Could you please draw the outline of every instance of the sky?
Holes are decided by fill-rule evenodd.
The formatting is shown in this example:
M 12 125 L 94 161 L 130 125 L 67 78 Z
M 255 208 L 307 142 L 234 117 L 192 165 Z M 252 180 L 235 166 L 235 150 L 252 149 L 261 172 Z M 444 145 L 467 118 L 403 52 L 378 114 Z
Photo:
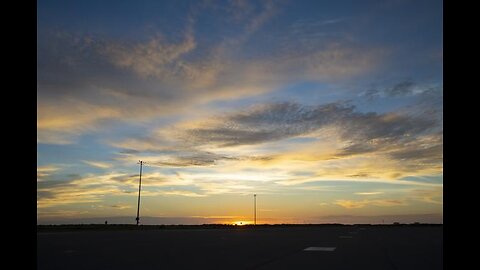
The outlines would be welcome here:
M 257 223 L 342 223 L 443 222 L 443 1 L 388 0 L 384 1 L 290 1 L 254 1 L 240 0 L 218 1 L 54 1 L 38 0 L 37 5 L 37 224 L 87 223 L 136 223 L 140 160 L 143 160 L 140 224 L 158 224 L 253 223 L 253 194 L 257 194 Z

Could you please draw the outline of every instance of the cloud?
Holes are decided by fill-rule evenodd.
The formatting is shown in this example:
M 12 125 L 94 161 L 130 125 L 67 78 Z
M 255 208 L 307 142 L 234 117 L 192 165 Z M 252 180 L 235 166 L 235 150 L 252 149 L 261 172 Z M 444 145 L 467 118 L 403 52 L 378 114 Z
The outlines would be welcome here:
M 317 81 L 347 80 L 376 69 L 384 54 L 380 48 L 365 48 L 350 41 L 340 40 L 315 41 L 312 49 L 304 50 L 298 47 L 287 50 L 275 48 L 252 59 L 245 59 L 238 56 L 243 54 L 244 46 L 254 33 L 261 30 L 273 16 L 279 12 L 279 8 L 271 2 L 264 2 L 252 11 L 240 1 L 231 4 L 233 9 L 247 10 L 241 25 L 245 28 L 225 40 L 216 39 L 206 48 L 195 32 L 196 15 L 190 15 L 180 33 L 181 39 L 177 40 L 159 33 L 152 36 L 134 40 L 113 39 L 103 36 L 83 35 L 61 31 L 49 31 L 43 28 L 38 40 L 37 113 L 38 143 L 65 144 L 75 143 L 79 136 L 107 129 L 114 123 L 132 124 L 190 112 L 191 108 L 213 101 L 234 99 L 262 94 L 279 89 L 282 85 L 306 80 Z
M 363 48 L 354 44 L 339 42 L 327 42 L 322 47 L 311 52 L 296 56 L 289 55 L 279 58 L 277 63 L 279 68 L 285 70 L 285 73 L 290 72 L 303 79 L 317 80 L 322 81 L 335 82 L 341 79 L 343 80 L 365 74 L 373 70 L 379 66 L 382 59 L 386 53 L 385 49 L 375 48 Z
M 383 194 L 383 192 L 357 192 L 353 194 L 360 195 L 374 195 Z
M 192 141 L 196 144 L 208 144 L 220 146 L 228 146 L 250 144 L 255 144 L 282 139 L 312 132 L 322 126 L 326 126 L 349 112 L 353 109 L 348 107 L 343 107 L 338 104 L 331 104 L 315 107 L 303 107 L 298 104 L 285 102 L 287 103 L 269 104 L 255 107 L 250 110 L 222 117 L 210 127 L 205 127 L 191 128 L 185 131 L 186 140 Z M 197 126 L 204 126 L 203 122 Z
M 264 1 L 263 10 L 257 15 L 252 18 L 246 26 L 246 31 L 245 35 L 249 35 L 256 31 L 267 21 L 278 11 L 276 6 L 275 6 L 273 1 L 269 0 L 268 1 Z
M 381 87 L 373 87 L 360 94 L 366 98 L 371 101 L 375 99 L 382 98 L 388 98 L 411 97 L 413 96 L 431 99 L 432 98 L 439 98 L 443 90 L 443 86 L 436 83 L 417 83 L 411 80 L 404 80 L 394 84 L 390 86 Z
M 71 179 L 63 179 L 60 181 L 46 181 L 37 183 L 37 208 L 49 208 L 57 206 L 66 205 L 103 202 L 108 196 L 136 196 L 138 188 L 138 174 L 131 175 L 131 174 L 113 172 L 105 174 L 89 174 L 82 176 L 76 176 Z M 157 196 L 163 194 L 168 194 L 157 188 L 185 186 L 193 184 L 190 180 L 179 177 L 169 177 L 157 172 L 152 172 L 142 176 L 142 196 Z M 188 195 L 188 191 L 183 193 Z
M 90 174 L 82 176 L 78 176 L 60 181 L 51 181 L 39 182 L 37 185 L 37 209 L 50 209 L 55 207 L 90 203 L 104 203 L 111 197 L 137 196 L 139 174 L 113 173 L 106 174 Z M 232 179 L 222 174 L 212 174 L 206 177 L 200 173 L 196 173 L 178 172 L 174 175 L 166 175 L 154 170 L 150 170 L 142 175 L 142 196 L 146 197 L 157 196 L 170 196 L 203 197 L 216 194 L 241 194 L 250 193 L 253 187 L 248 185 L 244 184 L 243 180 L 249 180 L 246 175 L 238 176 L 237 174 L 237 179 Z M 121 205 L 116 204 L 110 206 L 119 210 L 126 209 L 125 205 Z M 261 193 L 263 189 L 257 191 Z
M 417 200 L 428 203 L 435 204 L 443 205 L 443 187 L 435 187 L 437 188 L 423 189 L 415 189 L 411 191 L 411 198 L 415 200 Z
M 326 20 L 319 22 L 319 25 L 325 25 L 334 24 L 347 20 L 344 18 L 335 18 L 337 19 L 332 19 Z
M 162 194 L 169 195 L 181 196 L 192 197 L 204 197 L 208 195 L 203 194 L 199 194 L 194 192 L 181 190 L 174 190 L 172 191 L 168 191 L 162 192 Z
M 82 211 L 76 210 L 72 210 L 52 209 L 48 209 L 48 210 L 40 208 L 41 209 L 37 209 L 37 221 L 38 223 L 38 219 L 61 218 L 73 218 L 78 217 L 82 215 L 90 213 L 88 212 L 90 211 L 80 210 Z
M 45 191 L 49 191 L 50 195 L 48 196 L 43 196 L 37 199 L 37 208 L 46 208 L 60 205 L 64 205 L 99 202 L 102 201 L 102 197 L 108 194 L 114 194 L 119 192 L 119 190 L 115 188 L 107 188 L 109 187 L 91 189 L 93 188 L 85 188 L 63 187 L 58 187 L 58 186 L 49 190 L 43 189 L 37 191 L 37 195 L 41 194 Z
M 142 187 L 146 188 L 155 187 L 161 187 L 184 186 L 191 185 L 194 183 L 189 179 L 182 177 L 178 172 L 175 177 L 165 175 L 157 171 L 151 171 L 142 175 Z M 122 185 L 123 187 L 138 188 L 139 174 L 117 174 L 115 175 L 105 175 L 116 185 Z M 150 166 L 148 162 L 146 166 Z
M 336 200 L 335 204 L 342 206 L 342 207 L 351 209 L 358 208 L 362 208 L 370 205 L 383 207 L 387 207 L 405 205 L 409 205 L 414 204 L 419 201 L 425 203 L 440 205 L 444 204 L 443 203 L 443 186 L 426 186 L 412 189 L 406 189 L 402 191 L 407 193 L 399 199 L 388 199 L 384 198 L 380 199 L 349 200 Z M 358 192 L 357 195 L 378 195 L 383 194 L 383 192 Z
M 133 207 L 130 205 L 118 204 L 114 204 L 116 205 L 110 205 L 111 208 L 119 209 L 123 210 L 124 209 L 129 209 Z
M 49 176 L 53 173 L 54 173 L 61 169 L 60 168 L 56 166 L 52 165 L 47 165 L 43 166 L 38 166 L 37 169 L 37 182 L 39 181 L 43 181 Z
M 224 9 L 228 15 L 229 15 L 227 19 L 232 20 L 235 22 L 242 22 L 246 19 L 250 17 L 254 11 L 255 7 L 252 2 L 250 2 L 247 0 L 233 0 L 235 1 L 230 1 L 230 5 L 225 7 Z M 217 8 L 221 7 L 219 5 L 215 7 Z M 208 3 L 213 4 L 213 1 Z
M 91 166 L 104 169 L 109 168 L 112 166 L 111 164 L 103 162 L 95 161 L 91 161 L 83 160 L 83 162 Z
M 67 205 L 103 202 L 107 196 L 137 196 L 138 184 L 138 175 L 134 175 L 122 173 L 110 173 L 106 174 L 79 176 L 70 180 L 43 182 L 38 183 L 37 188 L 37 209 L 51 208 L 56 206 Z M 187 190 L 172 189 L 175 187 L 184 186 L 194 186 L 191 180 L 182 178 L 179 174 L 177 177 L 168 177 L 158 172 L 151 172 L 142 176 L 142 196 L 175 195 L 177 196 L 202 197 L 206 195 Z M 113 208 L 120 209 L 127 209 L 122 205 L 114 205 Z M 166 187 L 170 187 L 170 190 L 161 190 Z
M 381 170 L 378 174 L 373 175 L 368 178 L 359 179 L 353 178 L 349 175 L 344 173 L 354 169 L 346 167 L 339 168 L 339 172 L 333 172 L 327 171 L 314 177 L 296 178 L 292 178 L 284 180 L 280 180 L 276 182 L 278 184 L 288 186 L 303 184 L 308 183 L 331 182 L 339 182 L 362 183 L 373 183 L 378 185 L 382 184 L 395 185 L 413 186 L 428 187 L 443 187 L 443 184 L 433 183 L 429 183 L 418 181 L 414 181 L 398 179 L 396 174 L 393 180 L 391 174 L 381 174 Z M 387 170 L 393 170 L 397 168 L 390 168 Z M 317 188 L 312 188 L 312 190 L 316 190 Z M 321 187 L 317 190 L 323 190 Z M 335 191 L 334 189 L 329 191 Z M 383 167 L 384 171 L 386 169 Z
M 414 93 L 413 92 L 413 89 L 414 83 L 410 81 L 405 81 L 397 84 L 393 87 L 385 90 L 386 94 L 390 96 L 403 96 Z
M 239 32 L 234 35 L 226 38 L 224 37 L 222 42 L 214 50 L 222 54 L 227 52 L 227 50 L 231 49 L 235 50 L 242 46 L 253 34 L 259 30 L 270 20 L 281 11 L 281 6 L 280 2 L 276 2 L 269 0 L 258 2 L 239 0 L 234 1 L 229 1 L 229 4 L 225 5 L 219 4 L 215 2 L 208 2 L 205 6 L 217 12 L 222 19 L 224 24 L 231 26 L 229 27 L 239 28 Z
M 342 200 L 338 200 L 334 203 L 341 206 L 343 206 L 341 207 L 352 209 L 357 208 L 361 208 L 367 205 L 369 203 L 365 201 L 358 201 Z
M 150 77 L 156 77 L 160 79 L 169 79 L 173 77 L 181 77 L 189 76 L 189 71 L 190 67 L 186 65 L 181 61 L 181 57 L 191 51 L 195 48 L 195 40 L 190 32 L 185 37 L 184 41 L 178 44 L 169 44 L 163 41 L 161 37 L 156 37 L 144 44 L 141 43 L 133 45 L 124 45 L 116 43 L 109 43 L 102 49 L 102 53 L 106 55 L 114 65 L 123 68 L 130 69 L 140 76 L 145 78 Z
M 336 200 L 335 203 L 336 204 L 349 209 L 362 208 L 370 205 L 384 207 L 403 206 L 408 204 L 403 200 L 385 199 L 381 199 L 383 200 L 363 200 L 359 201 L 347 200 Z
M 193 150 L 189 152 L 183 151 L 179 151 L 177 156 L 172 153 L 170 158 L 151 158 L 149 164 L 156 166 L 179 167 L 183 167 L 198 166 L 202 167 L 207 166 L 211 166 L 222 160 L 236 160 L 241 159 L 236 157 L 230 157 L 225 155 L 221 155 L 209 152 L 193 151 Z
M 46 165 L 44 166 L 38 166 L 37 169 L 37 173 L 41 172 L 44 173 L 54 172 L 59 170 L 60 168 L 56 166 L 52 165 Z
M 138 160 L 144 160 L 149 166 L 158 167 L 170 167 L 174 168 L 195 167 L 208 167 L 221 164 L 224 162 L 235 161 L 241 162 L 252 161 L 268 161 L 273 157 L 262 155 L 242 155 L 238 152 L 234 154 L 227 153 L 223 154 L 199 149 L 182 141 L 158 139 L 155 131 L 150 137 L 136 138 L 132 138 L 122 141 L 107 142 L 112 146 L 120 149 L 115 160 L 130 164 Z
M 46 182 L 42 182 L 37 185 L 37 208 L 47 208 L 60 205 L 67 205 L 81 203 L 90 203 L 102 201 L 104 196 L 118 194 L 124 194 L 120 188 L 115 183 L 112 178 L 119 176 L 119 174 L 108 174 L 110 175 L 98 176 L 82 177 L 66 181 L 55 181 L 54 183 Z
M 296 103 L 286 102 L 282 103 L 258 106 L 246 111 L 229 115 L 212 122 L 209 127 L 207 123 L 198 123 L 199 127 L 191 128 L 184 131 L 185 141 L 192 141 L 195 145 L 203 144 L 214 145 L 222 147 L 238 145 L 258 144 L 308 134 L 323 128 L 333 126 L 337 129 L 339 134 L 348 145 L 344 147 L 338 155 L 347 156 L 377 151 L 381 149 L 386 150 L 396 143 L 413 143 L 420 136 L 437 126 L 435 120 L 393 113 L 378 114 L 374 113 L 364 113 L 356 112 L 354 106 L 350 106 L 339 103 L 333 103 L 315 106 L 302 106 Z M 406 158 L 411 157 L 408 152 L 393 152 L 399 157 Z
M 102 120 L 115 118 L 120 116 L 121 114 L 118 108 L 107 106 L 102 106 L 76 100 L 60 100 L 55 102 L 51 101 L 37 100 L 37 141 L 40 143 L 63 144 L 68 144 L 75 140 L 75 137 L 82 133 L 94 130 L 98 128 Z
M 199 167 L 214 166 L 218 170 L 227 165 L 230 170 L 241 170 L 260 165 L 265 168 L 280 168 L 284 171 L 292 168 L 310 173 L 306 176 L 289 174 L 291 183 L 299 183 L 307 181 L 316 181 L 320 178 L 343 179 L 399 179 L 406 176 L 437 174 L 443 170 L 443 138 L 440 124 L 436 118 L 429 115 L 412 115 L 402 112 L 377 113 L 371 112 L 360 112 L 353 106 L 346 103 L 331 103 L 320 105 L 306 106 L 291 102 L 255 105 L 247 109 L 197 121 L 180 123 L 167 130 L 158 130 L 143 138 L 133 138 L 111 144 L 123 151 L 128 150 L 144 152 L 130 155 L 122 154 L 119 158 L 131 161 L 137 158 L 148 159 L 154 165 L 173 167 Z M 286 181 L 283 177 L 276 180 L 280 182 Z
M 348 156 L 378 151 L 382 150 L 388 152 L 391 157 L 418 158 L 416 156 L 405 154 L 403 155 L 398 152 L 411 151 L 412 149 L 404 147 L 406 145 L 417 145 L 417 139 L 426 137 L 433 136 L 433 146 L 438 147 L 441 142 L 441 134 L 429 135 L 439 124 L 435 119 L 416 117 L 412 117 L 408 115 L 396 113 L 388 113 L 382 114 L 370 113 L 364 114 L 354 113 L 340 125 L 342 129 L 339 133 L 342 137 L 350 142 L 348 146 L 344 147 L 339 154 L 341 156 L 347 155 Z

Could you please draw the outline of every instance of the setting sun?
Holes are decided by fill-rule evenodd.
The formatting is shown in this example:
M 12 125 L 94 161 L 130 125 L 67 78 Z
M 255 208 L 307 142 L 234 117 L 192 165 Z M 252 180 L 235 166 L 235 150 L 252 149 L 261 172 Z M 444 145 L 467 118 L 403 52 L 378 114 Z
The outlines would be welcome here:
M 232 222 L 232 225 L 236 225 L 241 226 L 253 224 L 252 222 L 248 221 L 236 221 Z

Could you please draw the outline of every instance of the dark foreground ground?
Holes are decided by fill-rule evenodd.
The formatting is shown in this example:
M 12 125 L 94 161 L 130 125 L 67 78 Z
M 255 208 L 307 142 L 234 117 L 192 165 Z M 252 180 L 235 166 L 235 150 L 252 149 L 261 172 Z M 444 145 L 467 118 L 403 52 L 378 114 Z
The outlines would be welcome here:
M 443 226 L 366 226 L 356 225 L 354 226 L 288 226 L 226 227 L 155 229 L 122 229 L 118 227 L 112 230 L 92 229 L 88 230 L 68 229 L 38 229 L 37 238 L 37 269 L 110 269 L 115 270 L 130 269 L 302 269 L 423 269 L 443 269 Z M 334 251 L 303 251 L 309 247 L 334 247 Z

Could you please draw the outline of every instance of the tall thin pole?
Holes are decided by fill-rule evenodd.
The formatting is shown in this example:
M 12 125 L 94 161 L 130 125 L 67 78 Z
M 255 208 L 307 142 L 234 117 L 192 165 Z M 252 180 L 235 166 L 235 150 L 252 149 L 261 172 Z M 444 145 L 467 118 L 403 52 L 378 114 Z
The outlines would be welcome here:
M 136 225 L 139 225 L 139 217 L 140 201 L 141 184 L 142 171 L 143 161 L 140 160 L 139 162 L 140 166 L 140 171 L 139 188 L 138 199 L 137 210 Z
M 256 194 L 254 194 L 254 225 L 256 225 Z

